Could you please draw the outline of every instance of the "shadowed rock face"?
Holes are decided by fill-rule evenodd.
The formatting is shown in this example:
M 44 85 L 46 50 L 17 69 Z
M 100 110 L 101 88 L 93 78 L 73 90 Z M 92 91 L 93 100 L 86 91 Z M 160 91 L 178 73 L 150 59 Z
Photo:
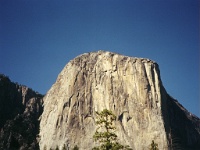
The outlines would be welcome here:
M 131 148 L 138 150 L 147 149 L 153 140 L 157 143 L 160 149 L 171 149 L 176 146 L 184 148 L 195 147 L 199 148 L 198 142 L 200 138 L 199 127 L 200 119 L 191 115 L 188 116 L 188 112 L 169 96 L 162 85 L 158 65 L 154 62 L 148 59 L 128 57 L 113 53 L 102 51 L 92 53 L 87 53 L 79 56 L 69 62 L 59 75 L 55 83 L 48 92 L 44 98 L 44 110 L 40 124 L 40 149 L 48 148 L 47 149 L 59 147 L 61 149 L 65 145 L 70 149 L 77 145 L 82 150 L 89 149 L 98 144 L 93 141 L 93 135 L 96 129 L 95 121 L 96 117 L 95 111 L 101 111 L 106 108 L 112 111 L 118 118 L 114 123 L 117 129 L 116 133 L 120 143 L 130 145 Z M 182 115 L 181 120 L 176 120 Z M 183 138 L 184 142 L 180 143 Z M 177 138 L 179 142 L 175 142 Z
M 39 149 L 38 142 L 36 138 L 36 137 L 39 132 L 39 121 L 38 119 L 39 117 L 43 111 L 42 103 L 43 103 L 42 97 L 44 97 L 42 95 L 35 92 L 29 88 L 28 87 L 19 85 L 15 83 L 12 83 L 9 78 L 1 74 L 0 77 L 0 149 L 4 150 L 9 149 L 13 150 L 18 149 L 35 149 Z
M 167 120 L 169 124 L 168 125 L 166 128 L 166 129 L 168 136 L 170 147 L 173 149 L 195 150 L 199 150 L 200 148 L 200 119 L 189 112 L 176 100 L 175 100 L 171 97 L 168 94 L 167 99 L 167 106 L 166 104 L 167 110 L 167 115 L 164 120 Z

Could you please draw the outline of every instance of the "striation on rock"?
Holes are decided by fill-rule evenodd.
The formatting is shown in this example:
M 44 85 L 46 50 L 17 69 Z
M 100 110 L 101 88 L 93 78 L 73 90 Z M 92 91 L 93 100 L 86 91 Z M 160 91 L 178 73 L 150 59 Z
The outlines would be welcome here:
M 101 111 L 106 108 L 112 111 L 117 116 L 117 120 L 115 121 L 116 133 L 120 143 L 130 145 L 131 148 L 138 150 L 147 150 L 153 139 L 157 143 L 159 148 L 164 150 L 172 148 L 174 143 L 172 140 L 172 133 L 171 127 L 176 130 L 176 124 L 173 126 L 173 113 L 170 109 L 170 105 L 176 106 L 173 104 L 174 100 L 169 100 L 169 96 L 162 85 L 158 64 L 148 59 L 129 57 L 105 51 L 97 51 L 99 52 L 86 53 L 77 57 L 69 62 L 60 73 L 55 83 L 48 92 L 44 98 L 44 110 L 41 117 L 40 128 L 40 140 L 39 144 L 41 150 L 45 149 L 56 148 L 58 145 L 60 150 L 64 145 L 71 150 L 76 144 L 81 150 L 90 149 L 99 144 L 93 141 L 93 136 L 96 129 L 95 121 L 96 117 L 95 111 Z M 196 143 L 196 147 L 199 148 L 198 141 L 200 139 L 199 126 L 196 124 L 200 123 L 199 117 L 194 124 L 198 126 L 193 130 L 188 129 L 188 138 L 190 135 L 190 131 L 192 131 L 193 138 L 190 142 L 190 145 Z M 175 138 L 178 136 L 181 138 L 186 134 L 179 136 L 173 134 Z M 173 111 L 179 111 L 180 107 L 179 106 Z M 186 120 L 191 123 L 191 119 L 183 118 Z M 182 131 L 184 127 L 182 127 L 178 133 Z M 178 145 L 185 146 L 180 144 Z

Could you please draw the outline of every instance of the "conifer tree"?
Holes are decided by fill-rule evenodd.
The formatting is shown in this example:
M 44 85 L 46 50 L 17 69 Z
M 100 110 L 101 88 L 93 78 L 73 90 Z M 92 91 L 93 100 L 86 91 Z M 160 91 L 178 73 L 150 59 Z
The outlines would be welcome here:
M 118 143 L 117 140 L 117 136 L 114 131 L 115 131 L 116 128 L 114 127 L 113 122 L 114 121 L 116 120 L 116 116 L 109 110 L 105 109 L 104 110 L 99 113 L 100 112 L 96 112 L 97 116 L 98 120 L 97 118 L 96 125 L 97 123 L 98 127 L 93 137 L 95 141 L 100 141 L 98 142 L 102 144 L 98 147 L 94 147 L 93 150 L 126 150 L 130 150 L 132 149 L 128 147 L 130 146 L 124 146 Z

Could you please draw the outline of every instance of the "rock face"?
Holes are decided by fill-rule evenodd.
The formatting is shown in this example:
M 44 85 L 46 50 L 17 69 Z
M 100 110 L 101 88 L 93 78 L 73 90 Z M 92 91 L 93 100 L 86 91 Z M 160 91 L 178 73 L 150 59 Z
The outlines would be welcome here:
M 40 127 L 40 150 L 59 147 L 60 150 L 64 145 L 71 150 L 76 144 L 81 150 L 90 149 L 99 143 L 93 141 L 93 136 L 96 129 L 95 121 L 96 117 L 96 111 L 101 111 L 106 108 L 112 111 L 118 117 L 114 123 L 116 127 L 116 133 L 120 142 L 124 145 L 128 145 L 132 148 L 138 150 L 148 149 L 153 139 L 158 144 L 159 150 L 172 149 L 176 147 L 185 149 L 194 148 L 200 148 L 199 142 L 200 138 L 200 119 L 190 114 L 176 101 L 167 94 L 162 84 L 160 77 L 159 68 L 156 63 L 148 59 L 128 57 L 113 53 L 102 51 L 91 53 L 87 53 L 79 56 L 69 62 L 59 75 L 55 83 L 48 92 L 44 98 L 44 111 L 41 118 Z
M 30 88 L 11 82 L 9 78 L 4 75 L 0 74 L 0 149 L 3 150 L 18 150 L 18 149 L 22 150 L 33 149 L 31 150 L 39 149 L 39 147 L 38 142 L 36 138 L 39 133 L 39 121 L 38 119 L 43 111 L 43 105 L 42 107 L 43 102 L 42 95 L 33 91 Z
M 191 150 L 199 150 L 200 148 L 200 119 L 197 117 L 193 115 L 184 108 L 178 101 L 173 99 L 173 98 L 168 95 L 167 96 L 167 103 L 166 107 L 168 111 L 167 110 L 167 114 L 164 119 L 165 123 L 169 125 L 167 126 L 166 127 L 166 133 L 168 134 L 169 144 L 174 150 L 179 149 L 181 149 L 186 150 L 184 149 Z

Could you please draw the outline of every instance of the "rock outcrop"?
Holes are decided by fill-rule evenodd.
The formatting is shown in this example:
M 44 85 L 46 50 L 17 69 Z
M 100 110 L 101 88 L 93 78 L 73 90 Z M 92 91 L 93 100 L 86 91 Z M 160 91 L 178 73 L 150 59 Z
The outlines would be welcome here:
M 24 150 L 29 150 L 27 149 L 34 150 L 39 149 L 39 147 L 37 139 L 37 135 L 39 134 L 39 120 L 38 120 L 40 116 L 43 111 L 43 95 L 40 94 L 25 86 L 20 85 L 16 83 L 11 82 L 9 78 L 2 74 L 0 74 L 0 149 L 3 150 L 19 150 L 17 149 Z
M 188 112 L 176 101 L 168 95 L 163 86 L 160 78 L 159 67 L 154 61 L 147 59 L 128 57 L 109 52 L 101 51 L 91 53 L 86 53 L 75 58 L 68 63 L 59 75 L 55 83 L 48 92 L 44 98 L 44 110 L 41 118 L 40 127 L 40 150 L 59 147 L 60 150 L 64 145 L 71 150 L 76 144 L 82 150 L 90 149 L 99 143 L 94 142 L 93 137 L 96 127 L 95 123 L 96 115 L 95 111 L 101 111 L 106 108 L 112 111 L 118 117 L 114 123 L 116 127 L 116 133 L 120 143 L 127 144 L 133 149 L 139 150 L 148 149 L 153 139 L 158 145 L 159 149 L 165 150 L 174 148 L 191 149 L 200 148 L 200 120 L 196 117 Z

